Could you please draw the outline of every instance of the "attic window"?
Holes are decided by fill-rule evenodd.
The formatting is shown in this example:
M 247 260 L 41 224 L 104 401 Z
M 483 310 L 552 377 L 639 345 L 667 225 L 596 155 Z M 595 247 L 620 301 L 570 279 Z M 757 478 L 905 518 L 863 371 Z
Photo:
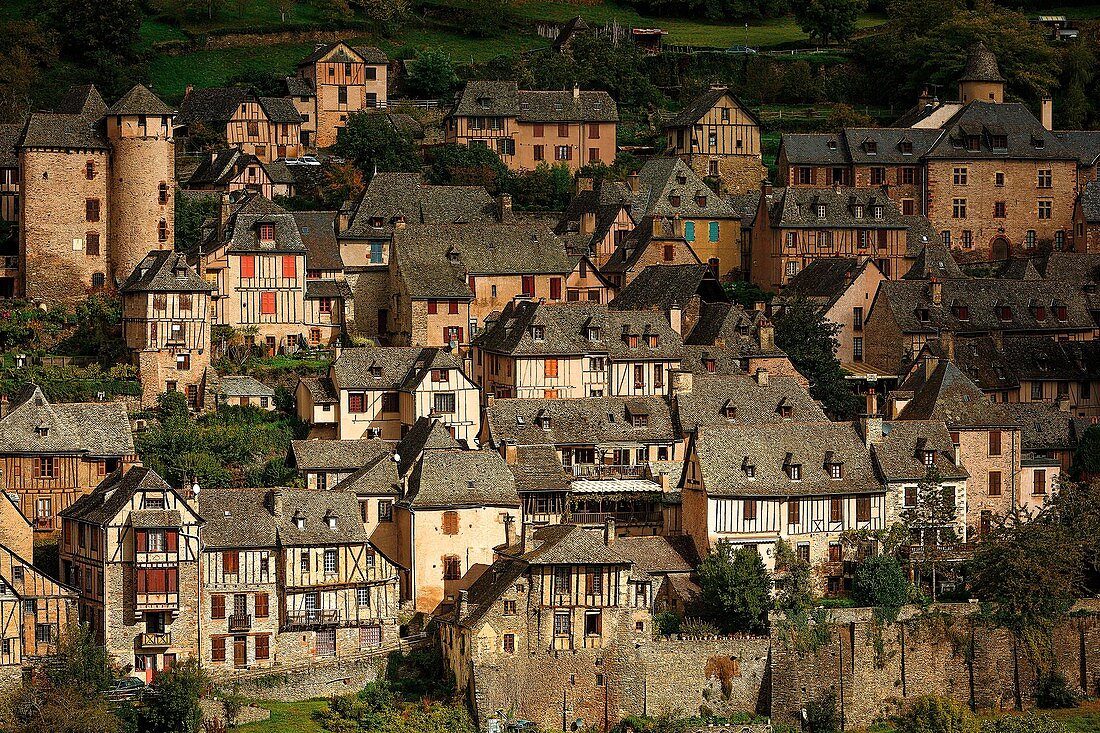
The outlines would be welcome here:
M 295 525 L 298 530 L 304 530 L 305 526 L 305 518 L 296 513 L 293 519 Z
M 676 180 L 678 185 L 685 185 L 687 181 L 687 176 L 681 173 L 677 173 Z
M 1055 303 L 1053 306 L 1053 310 L 1056 320 L 1063 322 L 1067 320 L 1067 307 L 1063 304 Z
M 816 206 L 817 217 L 822 219 L 826 217 L 827 209 L 826 204 L 820 203 Z
M 921 458 L 922 462 L 925 466 L 930 468 L 934 467 L 935 461 L 935 451 L 931 450 L 921 450 Z
M 900 152 L 904 155 L 912 155 L 913 151 L 913 145 L 912 141 L 906 140 L 902 140 L 899 145 Z
M 1008 150 L 1007 135 L 992 135 L 992 148 L 995 150 Z
M 703 358 L 702 362 L 707 372 L 714 373 L 716 368 L 716 363 L 715 359 L 711 358 Z
M 864 214 L 864 207 L 858 204 L 853 207 L 853 214 L 854 218 L 858 219 L 862 219 Z
M 483 109 L 487 109 L 491 106 L 491 102 L 490 98 L 486 97 L 479 97 L 476 101 L 477 105 Z
M 545 330 L 543 326 L 535 325 L 530 327 L 531 338 L 535 341 L 545 341 Z
M 659 338 L 657 334 L 646 334 L 644 338 L 647 346 L 651 348 L 656 348 L 659 344 Z
M 967 305 L 963 304 L 957 304 L 953 307 L 953 311 L 956 318 L 961 321 L 969 321 L 969 309 Z
M 965 146 L 968 151 L 980 151 L 980 141 L 981 139 L 979 135 L 967 135 L 965 139 Z
M 639 336 L 637 335 L 624 334 L 624 340 L 629 348 L 637 348 L 639 344 Z
M 791 418 L 793 411 L 793 407 L 788 403 L 784 400 L 785 401 L 780 402 L 777 408 L 778 414 L 783 418 Z
M 529 102 L 525 101 L 521 101 L 519 107 L 521 111 L 528 111 L 530 106 Z
M 791 481 L 801 481 L 802 477 L 801 464 L 786 464 L 784 469 L 788 477 Z
M 919 322 L 923 323 L 927 323 L 930 319 L 929 312 L 927 308 L 917 308 L 916 311 L 916 315 Z
M 599 340 L 600 336 L 600 331 L 599 327 L 588 327 L 586 330 L 586 336 L 589 341 L 595 341 Z
M 872 214 L 874 219 L 878 220 L 882 220 L 884 217 L 884 210 L 882 205 L 873 205 L 872 208 Z
M 1041 149 L 1045 147 L 1045 140 L 1040 137 L 1033 137 L 1031 142 L 1032 142 L 1033 147 L 1037 149 Z
M 538 424 L 541 429 L 545 430 L 549 430 L 551 427 L 551 417 L 548 415 L 540 415 L 537 419 Z
M 1013 317 L 1011 306 L 1003 305 L 996 307 L 998 318 L 1002 321 L 1011 321 Z
M 370 217 L 369 221 L 369 225 L 373 228 L 381 228 L 383 225 L 383 217 Z
M 828 139 L 827 144 L 828 149 L 832 150 L 836 150 L 838 148 L 838 144 L 836 140 L 829 140 Z
M 681 206 L 681 195 L 673 193 L 669 197 L 669 201 L 671 206 L 677 207 Z
M 259 240 L 262 242 L 273 242 L 275 239 L 275 229 L 274 224 L 268 223 L 261 223 L 259 226 Z
M 755 465 L 750 462 L 748 457 L 746 456 L 743 460 L 741 468 L 747 479 L 755 479 Z
M 697 195 L 695 198 L 695 202 L 697 206 L 701 207 L 705 207 L 707 204 L 707 195 Z
M 631 417 L 631 423 L 634 427 L 639 428 L 643 428 L 648 427 L 648 415 L 642 414 L 633 414 Z
M 335 531 L 337 528 L 337 519 L 334 515 L 330 515 L 326 517 L 326 522 L 329 529 Z
M 372 364 L 369 368 L 369 373 L 372 378 L 376 379 L 382 377 L 382 367 L 378 365 Z
M 39 426 L 35 428 L 36 434 L 40 437 L 47 437 L 49 434 L 49 426 Z
M 561 112 L 563 109 L 563 104 L 559 102 L 555 103 L 554 103 L 553 107 L 554 111 Z
M 728 404 L 723 407 L 723 414 L 726 419 L 730 420 L 734 420 L 737 415 L 737 406 L 730 404 Z
M 864 143 L 864 150 L 867 154 L 872 155 L 877 154 L 877 141 L 869 140 Z
M 825 464 L 826 470 L 831 480 L 839 480 L 843 478 L 843 463 L 833 461 Z
M 1046 320 L 1046 307 L 1039 303 L 1035 303 L 1032 307 L 1033 313 L 1036 320 L 1041 321 Z

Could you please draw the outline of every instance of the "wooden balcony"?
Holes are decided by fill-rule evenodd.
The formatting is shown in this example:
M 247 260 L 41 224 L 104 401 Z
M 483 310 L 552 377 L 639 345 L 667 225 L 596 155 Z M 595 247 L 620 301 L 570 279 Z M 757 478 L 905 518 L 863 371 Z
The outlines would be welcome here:
M 284 628 L 288 630 L 299 629 L 312 629 L 331 626 L 338 626 L 341 620 L 339 611 L 335 609 L 319 609 L 315 610 L 297 610 L 287 611 Z
M 580 478 L 640 478 L 645 475 L 647 464 L 619 465 L 595 464 L 574 464 L 572 468 L 573 476 Z
M 239 614 L 235 613 L 230 615 L 227 620 L 228 630 L 231 631 L 246 631 L 250 629 L 252 618 L 250 614 Z
M 609 512 L 574 512 L 567 515 L 567 521 L 584 526 L 604 526 L 608 519 L 612 519 L 617 525 L 642 524 L 660 524 L 664 521 L 661 511 L 645 512 L 619 512 L 611 511 Z
M 135 601 L 135 610 L 139 612 L 166 610 L 176 610 L 179 606 L 179 596 L 178 592 L 173 592 L 169 593 L 137 593 Z
M 165 551 L 151 552 L 143 552 L 139 551 L 135 553 L 135 564 L 138 566 L 146 566 L 163 567 L 164 563 L 179 564 L 179 555 L 178 551 L 169 552 Z
M 171 632 L 150 632 L 140 634 L 138 641 L 140 647 L 145 648 L 170 647 L 172 643 L 172 637 Z

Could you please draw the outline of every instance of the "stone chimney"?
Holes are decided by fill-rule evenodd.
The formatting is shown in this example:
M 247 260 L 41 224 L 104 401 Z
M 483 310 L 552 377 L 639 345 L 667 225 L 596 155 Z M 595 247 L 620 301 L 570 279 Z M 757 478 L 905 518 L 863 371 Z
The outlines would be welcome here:
M 658 485 L 660 486 L 662 492 L 668 492 L 670 487 L 669 477 L 667 471 L 660 471 L 656 476 Z
M 594 188 L 594 179 L 590 176 L 578 176 L 576 183 L 576 187 L 577 193 L 588 191 L 592 191 Z
M 639 175 L 637 171 L 630 173 L 627 177 L 627 184 L 628 188 L 632 194 L 637 194 L 639 187 Z
M 523 524 L 522 529 L 522 535 L 521 552 L 525 553 L 531 551 L 534 547 L 533 535 L 535 527 L 529 522 Z
M 932 97 L 929 92 L 926 86 L 922 91 L 918 97 L 918 107 L 922 109 L 926 107 L 932 103 Z
M 771 196 L 773 192 L 773 186 L 769 179 L 766 178 L 762 180 L 761 189 L 762 195 L 765 197 Z
M 679 213 L 675 213 L 671 219 L 671 230 L 673 238 L 678 238 L 682 236 L 682 222 Z
M 581 214 L 579 230 L 581 234 L 591 234 L 595 231 L 596 215 L 594 211 L 586 211 Z
M 398 217 L 394 222 L 394 230 L 402 231 L 406 229 L 407 223 L 404 217 Z
M 769 386 L 769 373 L 767 369 L 763 368 L 758 368 L 755 373 L 755 377 L 758 385 L 765 388 Z
M 693 374 L 690 370 L 680 369 L 674 369 L 669 371 L 669 375 L 671 394 L 673 396 L 691 394 L 693 387 Z
M 512 198 L 510 194 L 506 193 L 500 193 L 497 198 L 498 217 L 501 222 L 507 222 L 512 220 L 513 213 L 512 208 Z
M 609 516 L 606 521 L 604 529 L 604 544 L 609 547 L 613 545 L 616 539 L 615 520 Z
M 516 465 L 518 458 L 518 449 L 514 441 L 503 441 L 501 447 L 503 456 L 507 465 Z
M 765 320 L 761 322 L 758 328 L 758 337 L 760 344 L 761 352 L 768 353 L 775 350 L 774 331 L 774 327 L 770 321 Z
M 580 98 L 580 92 L 579 85 L 574 84 L 572 92 L 573 99 L 576 100 Z
M 272 513 L 274 517 L 281 518 L 284 514 L 284 496 L 281 490 L 276 489 L 271 492 L 272 506 Z
M 194 88 L 192 83 L 187 83 L 185 87 L 185 96 L 190 94 L 193 90 L 193 88 Z
M 464 589 L 459 591 L 458 600 L 456 606 L 456 617 L 459 619 L 463 618 L 468 612 L 468 591 Z
M 346 231 L 349 227 L 352 213 L 352 209 L 349 203 L 345 202 L 340 208 L 334 221 L 334 229 L 336 234 L 339 235 Z
M 0 395 L 0 420 L 7 416 L 10 410 L 10 401 L 7 395 Z
M 934 277 L 930 279 L 930 294 L 932 305 L 939 307 L 942 302 L 942 283 L 936 278 Z
M 1002 330 L 994 330 L 989 333 L 998 352 L 999 351 L 1003 351 L 1004 346 L 1003 341 L 1004 334 Z
M 949 361 L 954 361 L 955 353 L 955 340 L 954 333 L 950 331 L 944 331 L 940 333 L 939 339 L 944 358 L 945 358 Z
M 1069 413 L 1070 409 L 1070 397 L 1066 394 L 1057 396 L 1056 403 L 1060 411 Z
M 875 386 L 869 386 L 865 398 L 865 412 L 867 416 L 874 416 L 878 414 L 878 409 L 876 391 Z
M 683 311 L 680 303 L 675 299 L 670 305 L 669 316 L 669 320 L 672 330 L 679 334 L 683 334 Z
M 930 355 L 924 358 L 925 379 L 929 379 L 938 366 L 940 360 L 938 356 Z
M 880 444 L 883 440 L 883 421 L 881 417 L 877 416 L 868 416 L 861 419 L 861 426 L 866 445 L 869 449 L 873 444 Z
M 505 534 L 505 545 L 508 547 L 515 545 L 517 539 L 515 525 L 515 517 L 509 514 L 504 516 Z
M 1041 109 L 1040 120 L 1043 127 L 1049 131 L 1053 131 L 1053 103 L 1051 95 L 1044 95 L 1041 100 Z
M 134 459 L 125 458 L 120 461 L 119 467 L 120 469 L 120 475 L 124 475 L 134 468 L 143 466 L 140 459 L 132 458 Z
M 221 205 L 218 218 L 217 227 L 217 234 L 219 241 L 223 239 L 226 224 L 230 214 L 232 206 L 232 202 L 228 193 L 223 193 L 221 199 Z

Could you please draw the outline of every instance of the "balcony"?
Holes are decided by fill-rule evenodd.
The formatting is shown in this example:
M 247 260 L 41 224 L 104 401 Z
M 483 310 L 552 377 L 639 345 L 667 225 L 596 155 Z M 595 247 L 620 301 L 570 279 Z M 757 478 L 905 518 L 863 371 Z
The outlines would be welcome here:
M 228 617 L 228 631 L 246 631 L 250 629 L 252 618 L 250 614 L 240 613 L 234 613 Z
M 289 630 L 294 629 L 305 629 L 340 625 L 340 612 L 335 609 L 319 609 L 315 610 L 305 610 L 287 611 L 285 628 Z
M 621 465 L 593 464 L 574 464 L 572 468 L 574 476 L 580 478 L 641 478 L 646 474 L 647 464 Z
M 612 519 L 618 525 L 640 525 L 663 524 L 663 517 L 661 511 L 640 512 L 574 512 L 567 515 L 567 521 L 584 526 L 604 526 L 608 519 Z
M 139 639 L 139 646 L 143 648 L 170 647 L 172 643 L 172 637 L 171 632 L 149 632 L 140 634 Z
M 179 603 L 179 596 L 178 592 L 172 592 L 170 593 L 137 593 L 135 601 L 135 610 L 139 612 L 169 610 L 174 610 L 178 609 Z
M 179 556 L 178 551 L 169 552 L 165 551 L 136 551 L 134 557 L 136 566 L 163 567 L 165 563 L 175 564 L 179 564 Z

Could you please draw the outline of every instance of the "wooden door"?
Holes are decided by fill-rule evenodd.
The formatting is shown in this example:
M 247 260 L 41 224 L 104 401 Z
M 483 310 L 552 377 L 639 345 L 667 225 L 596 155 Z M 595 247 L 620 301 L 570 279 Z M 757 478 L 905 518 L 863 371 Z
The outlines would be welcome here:
M 242 668 L 247 666 L 247 636 L 238 636 L 233 639 L 234 657 L 234 666 L 238 668 Z

